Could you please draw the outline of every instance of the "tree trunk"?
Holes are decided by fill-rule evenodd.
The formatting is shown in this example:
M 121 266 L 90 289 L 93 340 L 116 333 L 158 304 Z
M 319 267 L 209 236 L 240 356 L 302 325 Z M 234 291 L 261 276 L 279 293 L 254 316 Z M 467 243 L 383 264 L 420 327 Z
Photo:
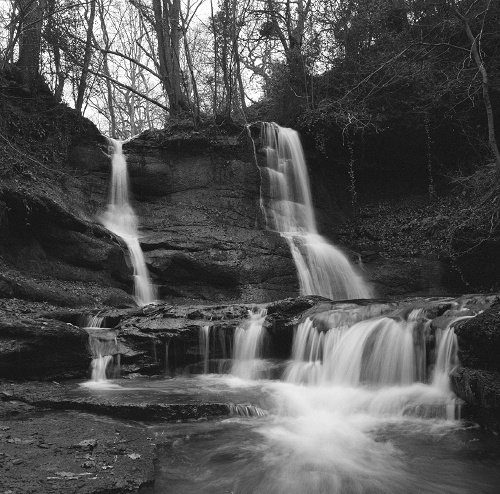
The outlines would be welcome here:
M 99 15 L 102 33 L 106 52 L 103 52 L 103 73 L 109 77 L 105 79 L 107 94 L 107 103 L 109 115 L 109 131 L 110 137 L 115 138 L 117 129 L 116 124 L 116 117 L 114 103 L 113 92 L 110 79 L 108 78 L 111 76 L 109 68 L 107 49 L 108 51 L 111 46 L 105 20 L 104 5 L 102 1 L 99 4 Z
M 475 63 L 477 66 L 482 78 L 482 94 L 487 116 L 488 134 L 488 143 L 494 157 L 498 176 L 500 176 L 500 154 L 495 135 L 494 115 L 489 92 L 489 76 L 478 47 L 478 43 L 477 39 L 472 32 L 468 19 L 458 11 L 454 0 L 452 0 L 451 7 L 454 14 L 461 20 L 464 25 L 465 30 L 468 37 L 471 42 L 471 53 Z
M 56 9 L 56 0 L 47 0 L 47 16 L 48 18 L 45 38 L 53 53 L 53 59 L 55 72 L 54 93 L 54 98 L 58 103 L 62 101 L 63 92 L 66 79 L 66 75 L 62 69 L 62 65 L 60 40 L 55 27 L 54 16 Z
M 95 18 L 96 0 L 90 0 L 90 13 L 88 21 L 87 35 L 82 71 L 79 84 L 76 105 L 76 109 L 81 113 L 85 93 L 87 85 L 87 81 L 92 53 L 92 47 L 93 27 Z
M 189 109 L 186 99 L 182 90 L 180 63 L 180 13 L 180 0 L 152 0 L 154 16 L 154 26 L 157 36 L 159 65 L 164 89 L 169 101 L 170 114 L 175 116 Z
M 186 57 L 186 61 L 188 66 L 191 81 L 193 96 L 193 119 L 195 127 L 198 125 L 200 118 L 200 101 L 198 89 L 196 79 L 194 73 L 194 69 L 190 49 L 186 35 L 184 29 L 184 37 L 183 35 L 184 43 L 184 49 Z
M 18 5 L 21 17 L 21 33 L 19 43 L 19 56 L 17 64 L 22 74 L 23 84 L 28 87 L 32 87 L 39 74 L 39 69 L 41 46 L 41 39 L 42 21 L 45 4 L 45 0 L 17 0 Z

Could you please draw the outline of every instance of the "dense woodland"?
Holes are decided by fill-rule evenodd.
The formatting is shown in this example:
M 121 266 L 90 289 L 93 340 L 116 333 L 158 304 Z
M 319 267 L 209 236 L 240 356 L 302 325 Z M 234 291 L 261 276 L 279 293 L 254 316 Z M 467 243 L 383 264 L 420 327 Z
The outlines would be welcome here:
M 64 103 L 95 122 L 104 134 L 124 139 L 150 128 L 163 128 L 182 120 L 197 130 L 211 124 L 224 132 L 255 121 L 270 120 L 299 129 L 317 167 L 340 169 L 347 178 L 352 210 L 363 212 L 362 186 L 377 177 L 390 183 L 393 176 L 404 177 L 411 193 L 416 182 L 419 193 L 426 196 L 428 203 L 389 221 L 391 229 L 406 229 L 410 239 L 401 249 L 411 250 L 420 238 L 433 238 L 419 245 L 418 252 L 443 254 L 453 259 L 496 239 L 499 234 L 500 187 L 500 158 L 495 129 L 500 113 L 500 3 L 496 0 L 244 0 L 5 0 L 0 5 L 0 61 L 2 72 L 17 80 L 18 88 Z M 47 131 L 31 122 L 29 132 L 11 115 L 2 119 L 2 149 L 7 157 L 20 138 L 43 137 Z M 386 240 L 387 249 L 398 247 L 398 240 Z M 45 160 L 56 159 L 46 150 Z M 362 224 L 362 214 L 354 219 Z

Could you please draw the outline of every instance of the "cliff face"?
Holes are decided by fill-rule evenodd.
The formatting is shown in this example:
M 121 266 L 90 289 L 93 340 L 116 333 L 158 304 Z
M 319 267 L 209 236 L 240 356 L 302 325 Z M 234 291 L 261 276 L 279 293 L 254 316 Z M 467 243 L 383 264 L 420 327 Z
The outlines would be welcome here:
M 176 130 L 172 132 L 147 132 L 123 145 L 128 163 L 135 208 L 140 220 L 142 235 L 141 243 L 152 275 L 159 288 L 161 298 L 181 297 L 214 301 L 262 302 L 299 294 L 293 261 L 286 242 L 275 232 L 266 231 L 259 201 L 260 189 L 260 176 L 249 141 L 246 136 L 213 136 Z
M 131 180 L 132 204 L 139 218 L 142 248 L 154 283 L 158 285 L 160 298 L 174 302 L 258 303 L 298 295 L 298 284 L 294 264 L 287 243 L 278 234 L 266 230 L 259 199 L 262 183 L 252 143 L 245 129 L 233 129 L 229 132 L 209 127 L 201 131 L 178 125 L 162 131 L 149 131 L 124 144 Z M 75 111 L 56 103 L 47 95 L 18 94 L 7 77 L 0 76 L 0 299 L 20 299 L 66 306 L 132 305 L 132 272 L 126 248 L 99 224 L 98 216 L 106 207 L 110 174 L 110 158 L 106 140 L 91 122 L 78 116 Z M 385 257 L 388 241 L 369 238 L 367 243 L 364 233 L 352 228 L 347 238 L 337 231 L 342 217 L 346 214 L 348 183 L 339 178 L 328 162 L 311 159 L 309 166 L 317 220 L 321 232 L 339 244 L 349 245 L 351 259 L 363 261 L 365 278 L 375 285 L 377 296 L 408 295 L 441 295 L 450 291 L 447 271 L 440 262 L 423 256 Z
M 93 162 L 95 167 L 107 171 L 108 160 L 104 153 L 106 140 L 91 122 L 82 118 L 73 110 L 55 102 L 47 92 L 29 93 L 19 88 L 9 74 L 1 73 L 0 78 L 0 309 L 11 308 L 14 313 L 27 310 L 25 300 L 37 305 L 52 304 L 61 306 L 130 305 L 134 302 L 125 290 L 130 275 L 122 250 L 106 231 L 95 220 L 95 213 L 103 198 L 94 191 L 106 188 L 106 174 L 87 174 L 79 165 L 84 162 Z
M 168 131 L 148 132 L 127 143 L 123 148 L 128 161 L 132 193 L 131 202 L 139 218 L 142 246 L 153 281 L 159 288 L 159 297 L 166 301 L 247 302 L 265 302 L 299 294 L 293 259 L 285 242 L 278 234 L 265 230 L 259 202 L 260 177 L 247 135 L 233 136 L 175 128 Z M 0 298 L 15 299 L 66 306 L 132 305 L 133 274 L 126 248 L 100 225 L 98 218 L 107 205 L 110 174 L 110 158 L 106 140 L 90 122 L 80 118 L 71 110 L 46 100 L 39 105 L 52 109 L 66 125 L 65 143 L 58 163 L 46 162 L 37 155 L 38 139 L 14 134 L 9 136 L 18 154 L 29 161 L 30 167 L 14 166 L 18 155 L 10 157 L 0 168 L 0 265 Z M 8 97 L 0 101 L 12 113 L 23 113 L 29 119 L 29 102 L 13 108 Z

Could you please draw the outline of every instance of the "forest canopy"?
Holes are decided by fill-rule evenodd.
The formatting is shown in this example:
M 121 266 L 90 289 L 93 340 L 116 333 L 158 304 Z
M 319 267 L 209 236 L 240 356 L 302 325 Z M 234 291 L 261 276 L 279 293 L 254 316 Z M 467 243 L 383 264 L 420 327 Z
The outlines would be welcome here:
M 21 70 L 23 84 L 32 88 L 42 80 L 58 101 L 64 101 L 93 120 L 109 135 L 125 138 L 152 127 L 161 127 L 171 118 L 191 118 L 195 124 L 206 118 L 221 122 L 245 122 L 260 118 L 306 129 L 316 134 L 317 144 L 327 155 L 332 133 L 381 132 L 392 126 L 420 129 L 433 124 L 437 131 L 445 125 L 468 140 L 476 153 L 490 155 L 500 167 L 500 158 L 495 138 L 494 121 L 499 102 L 500 5 L 497 1 L 481 0 L 261 0 L 4 0 L 1 5 L 0 61 L 3 67 L 14 64 Z

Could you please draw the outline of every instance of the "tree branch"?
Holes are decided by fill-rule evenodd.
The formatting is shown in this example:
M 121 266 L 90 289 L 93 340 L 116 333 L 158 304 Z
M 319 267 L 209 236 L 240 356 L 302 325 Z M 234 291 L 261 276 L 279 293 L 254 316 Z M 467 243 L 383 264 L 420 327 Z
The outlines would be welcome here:
M 130 86 L 120 82 L 115 79 L 111 77 L 93 70 L 89 69 L 88 72 L 98 77 L 108 80 L 114 84 L 120 87 L 128 90 L 142 98 L 150 102 L 168 112 L 169 112 L 169 108 L 166 106 L 149 97 Z

